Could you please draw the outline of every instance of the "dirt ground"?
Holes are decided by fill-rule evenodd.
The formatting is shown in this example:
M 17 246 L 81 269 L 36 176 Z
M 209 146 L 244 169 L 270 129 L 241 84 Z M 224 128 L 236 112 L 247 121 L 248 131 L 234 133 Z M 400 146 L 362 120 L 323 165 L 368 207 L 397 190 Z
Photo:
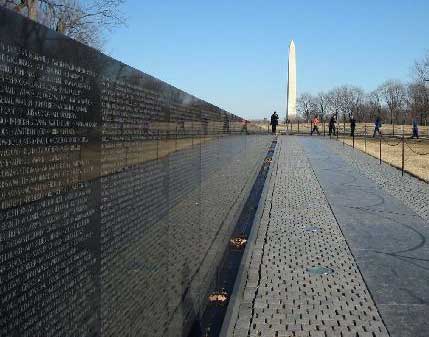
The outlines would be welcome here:
M 429 182 L 429 139 L 419 139 L 419 140 L 407 138 L 404 139 L 404 144 L 402 144 L 402 139 L 400 138 L 381 137 L 381 157 L 382 161 L 386 162 L 398 168 L 402 169 L 402 152 L 404 149 L 404 171 L 408 172 L 428 182 Z M 355 148 L 360 150 L 376 158 L 380 158 L 380 138 L 374 138 L 370 137 L 366 138 L 356 137 L 354 144 Z M 339 140 L 350 146 L 353 146 L 353 140 L 349 137 L 340 137 Z

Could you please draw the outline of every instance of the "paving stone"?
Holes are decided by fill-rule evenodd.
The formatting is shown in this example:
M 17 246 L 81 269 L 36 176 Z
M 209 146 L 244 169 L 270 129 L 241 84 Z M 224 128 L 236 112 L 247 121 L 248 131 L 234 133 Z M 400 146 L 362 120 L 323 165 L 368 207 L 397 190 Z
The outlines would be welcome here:
M 325 145 L 331 149 L 334 153 L 347 161 L 351 166 L 354 169 L 368 177 L 389 194 L 393 195 L 414 211 L 425 220 L 429 221 L 429 184 L 406 174 L 402 178 L 401 171 L 383 163 L 381 166 L 379 160 L 373 157 L 349 147 L 344 147 L 337 142 L 326 142 Z
M 298 140 L 304 147 L 307 155 L 354 256 L 391 337 L 427 337 L 429 328 L 429 258 L 429 220 L 428 216 L 429 198 L 429 185 L 407 174 L 402 177 L 401 172 L 391 166 L 384 163 L 380 164 L 377 159 L 349 147 L 343 147 L 337 142 L 319 138 L 308 138 L 302 137 Z
M 233 330 L 231 336 L 278 336 L 337 337 L 344 333 L 353 334 L 370 333 L 372 337 L 387 337 L 388 333 L 377 311 L 343 235 L 339 227 L 302 146 L 294 137 L 281 137 L 278 142 L 273 164 L 273 178 L 270 182 L 269 195 L 266 199 L 264 207 L 265 211 L 259 224 L 256 240 L 251 248 L 253 252 L 245 274 L 248 278 L 244 291 L 246 301 L 252 300 L 251 315 L 240 307 L 238 313 L 240 328 Z M 311 275 L 307 269 L 313 267 L 326 267 L 334 270 L 334 274 L 324 275 Z M 316 233 L 306 231 L 307 226 L 317 226 L 321 230 Z M 247 331 L 242 327 L 244 316 L 248 319 Z

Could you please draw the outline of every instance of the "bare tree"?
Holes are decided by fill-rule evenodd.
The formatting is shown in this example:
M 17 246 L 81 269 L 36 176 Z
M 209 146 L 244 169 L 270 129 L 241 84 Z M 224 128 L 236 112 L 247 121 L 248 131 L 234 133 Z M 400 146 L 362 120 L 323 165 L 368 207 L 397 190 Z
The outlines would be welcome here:
M 415 82 L 408 85 L 407 89 L 408 93 L 408 97 L 409 109 L 413 116 L 417 117 L 418 115 L 420 118 L 420 122 L 422 123 L 427 121 L 428 114 L 429 110 L 429 88 L 423 83 L 419 82 Z
M 330 99 L 328 94 L 324 92 L 320 92 L 317 97 L 318 113 L 321 119 L 324 120 L 328 112 L 329 108 Z
M 0 5 L 16 11 L 24 15 L 29 17 L 31 19 L 36 21 L 37 20 L 38 12 L 38 0 L 22 0 L 18 1 L 14 0 L 0 0 Z
M 375 89 L 377 90 L 374 90 L 368 94 L 366 99 L 368 106 L 369 110 L 367 115 L 366 117 L 366 121 L 368 121 L 368 119 L 373 120 L 376 118 L 374 117 L 380 116 L 381 118 L 382 112 L 382 101 L 381 92 L 379 89 Z
M 356 117 L 360 117 L 359 115 L 361 110 L 364 98 L 364 93 L 362 89 L 358 87 L 354 86 L 341 86 L 343 113 L 345 118 L 347 117 L 351 117 L 352 115 Z
M 415 66 L 415 73 L 418 80 L 422 82 L 429 81 L 429 52 L 427 52 L 427 53 L 420 61 L 416 61 Z
M 365 98 L 365 93 L 363 89 L 358 87 L 352 87 L 352 93 L 353 107 L 353 111 L 352 113 L 356 115 L 356 117 L 360 119 L 361 110 L 363 106 Z
M 342 110 L 341 97 L 341 93 L 339 89 L 340 88 L 335 88 L 330 91 L 329 91 L 327 95 L 328 105 L 329 108 L 331 113 L 335 115 L 337 120 L 338 120 L 339 114 Z
M 337 90 L 338 97 L 340 105 L 340 109 L 342 113 L 343 119 L 343 121 L 346 121 L 347 117 L 351 115 L 352 111 L 352 101 L 349 89 L 346 85 L 339 87 Z
M 101 49 L 104 42 L 104 34 L 119 25 L 125 24 L 125 19 L 120 11 L 120 7 L 126 0 L 0 0 L 0 4 L 16 11 L 28 17 L 83 43 L 99 49 Z
M 403 111 L 404 105 L 406 101 L 406 91 L 404 85 L 400 81 L 394 80 L 388 80 L 382 84 L 379 88 L 384 102 L 389 110 L 390 116 L 390 121 L 393 125 L 394 120 L 398 120 L 399 114 Z
M 429 50 L 424 57 L 420 61 L 416 61 L 415 66 L 415 72 L 416 78 L 415 82 L 410 85 L 408 89 L 408 93 L 410 104 L 415 116 L 420 115 L 421 123 L 427 123 L 427 121 L 429 110 Z M 417 110 L 421 112 L 415 111 Z
M 343 116 L 343 120 L 346 121 L 351 115 L 355 114 L 359 114 L 361 107 L 363 103 L 364 94 L 363 90 L 357 87 L 345 85 L 340 87 L 334 88 L 329 94 L 329 104 L 338 121 L 339 113 Z
M 315 99 L 311 94 L 307 93 L 303 93 L 298 97 L 297 102 L 297 110 L 298 114 L 302 116 L 307 122 L 311 119 L 311 116 L 317 112 L 317 103 Z

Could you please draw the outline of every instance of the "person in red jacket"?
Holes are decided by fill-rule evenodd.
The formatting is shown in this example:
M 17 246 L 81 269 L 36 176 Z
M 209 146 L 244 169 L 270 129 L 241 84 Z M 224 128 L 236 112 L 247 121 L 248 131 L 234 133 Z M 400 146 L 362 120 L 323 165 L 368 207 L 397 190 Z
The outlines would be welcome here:
M 319 136 L 320 134 L 318 127 L 320 123 L 320 122 L 317 116 L 315 116 L 312 121 L 313 127 L 311 132 L 311 136 L 315 130 Z

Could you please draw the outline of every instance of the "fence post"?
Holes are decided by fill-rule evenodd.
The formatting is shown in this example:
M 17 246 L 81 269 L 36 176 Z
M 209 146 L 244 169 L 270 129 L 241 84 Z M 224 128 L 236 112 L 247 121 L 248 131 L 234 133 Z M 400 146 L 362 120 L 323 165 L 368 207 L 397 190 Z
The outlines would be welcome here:
M 365 131 L 364 138 L 364 142 L 365 154 L 367 151 L 367 126 L 365 123 Z
M 405 152 L 404 154 L 405 150 L 404 137 L 405 136 L 404 134 L 405 130 L 404 132 L 405 126 L 404 128 L 405 120 L 404 123 L 402 125 L 402 176 L 404 176 L 405 157 Z
M 344 118 L 343 125 L 344 131 L 343 129 L 343 134 L 345 137 L 346 130 L 346 126 L 345 115 Z
M 392 124 L 392 128 L 393 136 L 395 135 L 395 126 L 394 121 Z
M 325 121 L 321 122 L 323 123 L 323 136 L 327 135 L 325 133 Z
M 298 122 L 298 127 L 297 132 L 299 135 L 299 119 Z
M 382 148 L 381 139 L 381 135 L 379 135 L 379 161 L 381 165 L 382 162 Z

